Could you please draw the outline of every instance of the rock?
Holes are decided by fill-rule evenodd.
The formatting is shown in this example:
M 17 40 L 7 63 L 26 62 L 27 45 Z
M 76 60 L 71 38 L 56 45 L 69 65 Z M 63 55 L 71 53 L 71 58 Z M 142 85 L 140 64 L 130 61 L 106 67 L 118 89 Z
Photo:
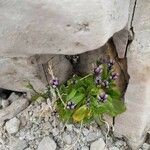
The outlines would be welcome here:
M 26 2 L 17 0 L 15 3 L 11 2 L 8 4 L 2 2 L 0 23 L 2 22 L 0 33 L 0 48 L 2 56 L 14 56 L 42 54 L 77 54 L 96 49 L 100 47 L 105 44 L 108 40 L 114 33 L 119 31 L 124 28 L 127 23 L 128 19 L 129 0 L 123 1 L 119 1 L 113 0 L 106 2 L 102 0 L 91 0 L 85 1 L 77 0 L 69 2 L 64 0 L 59 0 L 51 1 L 47 0 L 43 1 L 30 1 Z M 39 13 L 41 17 L 39 17 Z
M 45 90 L 45 86 L 51 79 L 51 77 L 48 72 L 48 62 L 52 64 L 52 68 L 54 75 L 61 81 L 59 82 L 65 81 L 69 77 L 72 72 L 72 66 L 68 60 L 62 55 L 44 55 L 36 56 L 38 55 L 30 57 L 8 58 L 0 57 L 0 69 L 1 67 L 0 76 L 0 86 L 5 89 L 8 89 L 13 91 L 28 92 L 26 93 L 33 92 L 33 91 L 27 87 L 29 81 L 37 91 L 41 91 Z
M 124 141 L 116 141 L 116 144 L 115 142 L 116 147 L 120 147 L 124 145 Z
M 24 109 L 29 105 L 29 101 L 27 99 L 23 98 L 20 98 L 14 102 L 9 106 L 8 107 L 1 110 L 0 111 L 0 122 L 2 122 L 6 120 L 10 119 L 14 117 L 20 112 Z
M 90 149 L 91 150 L 104 150 L 105 148 L 105 143 L 103 139 L 101 138 L 99 138 L 99 139 L 91 144 Z
M 89 147 L 85 146 L 80 149 L 82 150 L 89 150 Z
M 130 45 L 127 49 L 127 50 L 128 72 L 130 77 L 129 83 L 125 94 L 125 101 L 127 108 L 126 112 L 115 118 L 115 132 L 117 132 L 123 135 L 128 139 L 128 143 L 130 147 L 134 150 L 136 150 L 140 148 L 144 141 L 148 130 L 150 127 L 150 119 L 149 115 L 150 105 L 150 89 L 150 54 L 150 21 L 149 23 L 150 15 L 150 7 L 149 3 L 150 1 L 138 1 L 136 5 L 136 9 L 134 11 L 134 16 L 132 19 L 132 26 L 134 30 L 134 39 Z
M 93 132 L 90 132 L 86 137 L 86 141 L 89 142 L 91 142 L 97 139 L 98 137 L 97 133 Z
M 44 137 L 40 143 L 37 150 L 55 150 L 56 148 L 56 144 L 54 140 L 52 138 L 48 137 Z
M 73 125 L 71 124 L 66 124 L 67 131 L 72 131 L 73 129 Z
M 2 99 L 1 102 L 2 108 L 5 108 L 9 106 L 9 101 L 4 99 Z
M 53 136 L 55 136 L 59 134 L 59 130 L 57 128 L 53 128 L 52 131 Z
M 23 149 L 26 150 L 33 150 L 30 148 L 25 148 L 27 149 Z
M 70 145 L 72 142 L 71 136 L 69 134 L 65 133 L 63 135 L 63 140 L 66 144 Z
M 117 147 L 113 146 L 114 147 L 110 147 L 109 150 L 121 150 Z
M 7 100 L 11 102 L 11 103 L 17 100 L 19 97 L 15 92 L 12 92 L 8 99 Z
M 26 141 L 24 140 L 17 140 L 11 145 L 10 150 L 23 150 L 28 147 L 28 145 Z
M 5 127 L 8 133 L 11 134 L 17 133 L 19 129 L 20 124 L 20 120 L 15 117 L 16 118 L 13 118 L 6 122 L 6 123 Z
M 150 148 L 150 144 L 144 143 L 142 147 L 143 150 L 149 150 Z
M 124 58 L 125 56 L 127 44 L 129 39 L 128 40 L 129 36 L 128 38 L 129 32 L 127 28 L 125 28 L 123 29 L 122 30 L 118 32 L 113 35 L 113 41 L 116 48 L 117 54 L 118 52 L 118 57 L 120 58 Z

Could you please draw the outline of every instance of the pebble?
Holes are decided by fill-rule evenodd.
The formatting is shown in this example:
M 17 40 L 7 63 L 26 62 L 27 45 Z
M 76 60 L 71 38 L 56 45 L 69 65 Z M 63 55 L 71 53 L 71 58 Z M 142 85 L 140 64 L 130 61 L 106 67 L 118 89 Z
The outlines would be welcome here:
M 5 108 L 9 106 L 9 101 L 4 99 L 2 99 L 1 102 L 2 108 Z
M 97 139 L 98 137 L 97 133 L 93 132 L 91 132 L 87 135 L 86 140 L 87 142 L 91 142 Z
M 40 143 L 37 150 L 56 150 L 56 144 L 54 140 L 52 138 L 48 137 L 44 137 Z
M 105 143 L 103 139 L 101 138 L 99 138 L 99 139 L 93 142 L 90 147 L 90 150 L 104 150 L 105 146 Z
M 63 135 L 63 140 L 66 144 L 70 145 L 72 142 L 71 136 L 69 134 L 65 133 Z
M 26 141 L 24 140 L 16 140 L 15 143 L 12 144 L 10 149 L 13 150 L 23 150 L 28 147 L 28 145 Z
M 89 147 L 85 146 L 80 149 L 82 150 L 89 150 Z
M 16 93 L 15 95 L 15 92 L 12 92 L 10 96 L 9 96 L 7 100 L 11 102 L 11 103 L 17 100 L 19 97 Z
M 144 150 L 150 150 L 150 144 L 146 143 L 144 143 L 142 147 L 143 149 Z
M 114 147 L 110 147 L 109 150 L 120 150 L 120 148 L 113 146 Z
M 18 132 L 20 124 L 20 120 L 15 117 L 16 118 L 10 119 L 10 120 L 6 122 L 5 126 L 8 133 L 10 134 L 14 134 Z

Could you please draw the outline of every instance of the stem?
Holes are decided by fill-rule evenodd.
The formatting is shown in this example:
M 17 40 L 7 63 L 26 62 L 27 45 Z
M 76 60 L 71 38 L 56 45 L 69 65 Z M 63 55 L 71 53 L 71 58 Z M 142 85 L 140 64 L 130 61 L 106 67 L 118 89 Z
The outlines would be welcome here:
M 66 106 L 66 105 L 61 96 L 59 92 L 58 88 L 56 88 L 57 93 L 59 98 L 64 106 L 65 108 Z
M 94 74 L 89 74 L 84 77 L 80 79 L 80 81 L 83 80 L 88 77 Z
M 107 131 L 105 136 L 106 142 L 106 148 L 107 146 L 107 140 L 110 129 L 110 126 L 108 122 L 102 119 L 102 117 L 100 117 L 100 120 L 104 123 L 106 124 L 108 130 Z

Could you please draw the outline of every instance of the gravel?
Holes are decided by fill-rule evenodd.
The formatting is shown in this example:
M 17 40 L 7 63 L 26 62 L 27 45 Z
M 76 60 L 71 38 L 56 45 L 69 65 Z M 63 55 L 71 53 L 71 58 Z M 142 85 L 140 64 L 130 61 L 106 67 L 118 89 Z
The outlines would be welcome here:
M 130 150 L 126 143 L 122 136 L 115 137 L 110 135 L 108 136 L 107 145 L 105 145 L 105 132 L 102 132 L 95 122 L 93 122 L 82 127 L 81 132 L 80 131 L 80 124 L 71 124 L 63 123 L 58 119 L 58 115 L 52 115 L 51 110 L 46 101 L 38 99 L 40 100 L 30 104 L 26 109 L 26 107 L 18 114 L 17 112 L 13 118 L 8 118 L 6 123 L 1 121 L 0 132 L 0 150 L 57 150 L 67 150 L 71 148 L 74 150 L 102 150 L 105 146 L 105 150 Z M 141 150 L 149 150 L 149 144 L 145 143 L 141 148 Z M 12 102 L 16 103 L 20 98 Z

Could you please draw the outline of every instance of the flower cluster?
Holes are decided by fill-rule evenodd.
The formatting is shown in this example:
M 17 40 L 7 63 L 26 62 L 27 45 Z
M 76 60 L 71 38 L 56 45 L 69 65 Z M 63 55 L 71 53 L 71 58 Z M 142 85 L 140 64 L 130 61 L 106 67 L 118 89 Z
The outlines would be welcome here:
M 106 68 L 104 68 L 103 64 L 99 64 L 95 67 L 93 72 L 94 72 L 95 79 L 95 83 L 96 85 L 100 85 L 102 88 L 107 89 L 109 88 L 111 81 L 116 80 L 118 78 L 119 74 L 115 72 L 111 71 L 113 70 L 114 61 L 112 60 L 107 61 L 109 60 L 105 61 L 103 61 Z M 105 102 L 107 100 L 107 96 L 109 96 L 104 92 L 103 92 L 99 94 L 98 97 L 98 102 Z M 107 77 L 103 77 L 102 73 L 103 74 L 104 69 L 107 69 L 105 70 L 107 73 Z

